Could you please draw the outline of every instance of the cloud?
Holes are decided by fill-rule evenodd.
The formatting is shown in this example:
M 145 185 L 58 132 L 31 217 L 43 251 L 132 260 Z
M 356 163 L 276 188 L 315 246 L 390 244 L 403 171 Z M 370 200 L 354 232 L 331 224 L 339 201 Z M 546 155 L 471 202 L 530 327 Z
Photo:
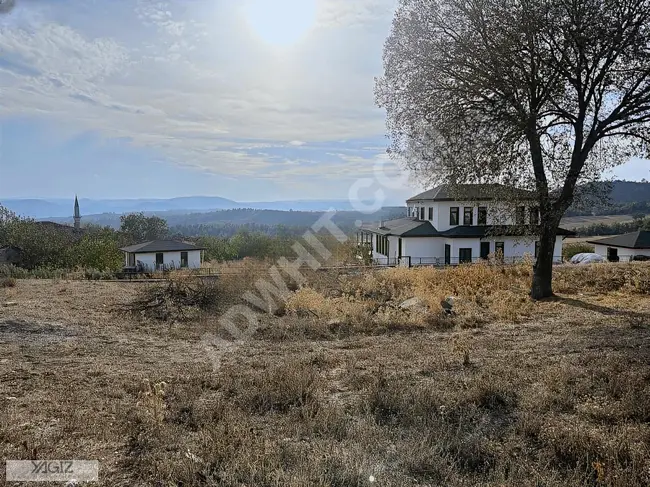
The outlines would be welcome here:
M 207 2 L 99 1 L 90 3 L 80 0 L 44 0 L 40 2 L 19 2 L 14 11 L 0 22 L 0 90 L 2 94 L 0 118 L 29 117 L 80 132 L 93 131 L 107 138 L 126 138 L 132 145 L 150 149 L 163 158 L 184 167 L 226 175 L 242 175 L 279 179 L 283 177 L 352 177 L 365 171 L 364 164 L 336 156 L 329 161 L 311 157 L 317 152 L 323 154 L 331 147 L 340 149 L 338 140 L 363 140 L 383 134 L 383 113 L 374 106 L 372 90 L 373 74 L 380 74 L 381 47 L 395 2 L 391 0 L 370 1 L 321 0 L 319 8 L 318 24 L 309 37 L 293 48 L 279 54 L 252 37 L 242 27 L 241 10 L 226 0 Z M 309 150 L 302 159 L 281 154 L 283 149 Z M 377 145 L 372 143 L 365 149 L 350 143 L 349 149 L 374 155 Z M 258 152 L 266 148 L 278 149 L 272 157 Z

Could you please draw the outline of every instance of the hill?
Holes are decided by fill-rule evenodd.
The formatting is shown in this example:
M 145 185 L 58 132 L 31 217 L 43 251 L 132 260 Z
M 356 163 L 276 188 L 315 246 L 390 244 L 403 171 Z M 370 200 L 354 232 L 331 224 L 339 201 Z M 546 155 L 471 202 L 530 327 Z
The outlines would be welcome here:
M 248 208 L 249 209 L 287 211 L 325 211 L 331 208 L 344 211 L 353 210 L 352 204 L 346 200 L 299 200 L 260 202 L 239 202 L 225 198 L 209 196 L 192 196 L 166 199 L 103 199 L 97 200 L 83 198 L 79 200 L 81 208 L 82 215 L 119 214 L 139 212 L 153 213 L 158 212 L 174 212 L 182 214 L 220 210 Z M 66 218 L 71 216 L 73 208 L 72 199 L 1 199 L 0 204 L 22 216 L 40 219 Z
M 608 195 L 608 197 L 602 198 L 601 197 L 589 198 L 585 201 L 570 208 L 565 216 L 604 215 L 621 215 L 650 214 L 650 182 L 612 181 L 614 182 L 605 182 L 591 183 L 585 188 L 586 192 L 599 195 Z

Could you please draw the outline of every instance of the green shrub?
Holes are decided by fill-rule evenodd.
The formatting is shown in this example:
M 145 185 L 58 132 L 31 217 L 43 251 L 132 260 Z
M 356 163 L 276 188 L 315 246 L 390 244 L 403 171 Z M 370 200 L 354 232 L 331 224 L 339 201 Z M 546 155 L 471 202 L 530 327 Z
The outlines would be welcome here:
M 0 264 L 0 278 L 10 278 L 23 279 L 29 277 L 29 272 L 25 269 L 9 264 Z

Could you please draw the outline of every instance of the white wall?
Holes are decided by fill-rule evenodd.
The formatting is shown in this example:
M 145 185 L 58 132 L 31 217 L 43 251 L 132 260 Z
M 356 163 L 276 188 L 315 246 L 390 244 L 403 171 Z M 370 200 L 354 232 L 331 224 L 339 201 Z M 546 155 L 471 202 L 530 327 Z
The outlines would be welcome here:
M 450 209 L 453 207 L 459 207 L 459 225 L 463 225 L 464 207 L 473 207 L 473 225 L 478 225 L 478 207 L 487 207 L 487 225 L 511 225 L 515 223 L 513 215 L 514 209 L 504 203 L 495 203 L 488 201 L 467 203 L 454 201 L 432 202 L 434 201 L 417 201 L 409 203 L 410 208 L 421 207 L 425 207 L 425 219 L 428 220 L 428 207 L 434 207 L 432 224 L 438 231 L 443 232 L 453 227 L 450 224 Z M 519 205 L 526 207 L 525 216 L 525 223 L 528 224 L 530 217 L 530 208 L 536 205 L 532 202 Z
M 181 251 L 176 252 L 163 252 L 164 266 L 170 266 L 174 265 L 177 269 L 181 267 Z M 141 261 L 148 269 L 155 269 L 156 263 L 156 253 L 140 253 L 136 255 L 136 261 Z M 201 268 L 201 250 L 193 250 L 188 252 L 188 268 Z
M 624 262 L 629 261 L 633 256 L 637 255 L 641 255 L 650 256 L 650 249 L 631 249 L 619 247 L 612 247 L 618 250 L 619 261 Z M 612 246 L 595 244 L 595 253 L 602 256 L 606 258 L 607 256 L 607 249 Z
M 402 253 L 403 256 L 410 256 L 413 258 L 421 257 L 426 258 L 444 256 L 444 243 L 443 239 L 434 237 L 411 237 L 402 239 L 403 244 Z
M 473 261 L 480 258 L 480 252 L 481 242 L 490 242 L 490 253 L 495 253 L 495 242 L 504 242 L 504 258 L 521 258 L 527 255 L 534 257 L 535 253 L 535 240 L 522 237 L 492 237 L 484 239 L 474 238 L 415 237 L 402 237 L 402 256 L 410 256 L 412 260 L 420 258 L 427 259 L 438 258 L 444 262 L 444 254 L 445 244 L 451 245 L 451 261 L 454 263 L 458 261 L 460 248 L 471 248 Z M 389 257 L 393 259 L 398 257 L 399 237 L 389 236 Z M 553 255 L 555 261 L 561 262 L 562 250 L 562 236 L 557 236 Z M 381 259 L 387 257 L 375 251 L 377 244 L 377 235 L 373 234 L 373 258 Z

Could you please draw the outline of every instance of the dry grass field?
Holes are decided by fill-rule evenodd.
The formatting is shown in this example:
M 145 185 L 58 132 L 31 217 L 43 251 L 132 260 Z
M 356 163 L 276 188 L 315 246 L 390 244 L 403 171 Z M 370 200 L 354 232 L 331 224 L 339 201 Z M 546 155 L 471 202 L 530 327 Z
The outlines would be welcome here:
M 258 272 L 226 276 L 212 284 L 220 296 L 214 306 L 178 319 L 158 320 L 118 312 L 152 286 L 138 283 L 18 280 L 14 286 L 0 287 L 0 453 L 7 459 L 98 459 L 101 486 L 226 486 L 230 487 L 483 486 L 601 486 L 638 487 L 650 485 L 650 264 L 636 264 L 557 268 L 555 283 L 558 299 L 534 304 L 526 296 L 530 267 L 473 266 L 450 269 L 396 269 L 350 275 L 331 272 L 311 273 L 308 285 L 292 292 L 276 316 L 259 314 L 259 330 L 249 339 L 225 351 L 216 370 L 201 339 L 205 333 L 218 333 L 218 316 L 250 287 Z M 457 296 L 452 317 L 440 312 L 440 298 Z M 398 304 L 411 297 L 421 298 L 417 306 L 404 311 Z
M 608 224 L 628 222 L 632 222 L 634 218 L 632 215 L 599 215 L 597 216 L 584 216 L 566 217 L 562 219 L 561 224 L 563 228 L 571 229 L 597 224 Z

